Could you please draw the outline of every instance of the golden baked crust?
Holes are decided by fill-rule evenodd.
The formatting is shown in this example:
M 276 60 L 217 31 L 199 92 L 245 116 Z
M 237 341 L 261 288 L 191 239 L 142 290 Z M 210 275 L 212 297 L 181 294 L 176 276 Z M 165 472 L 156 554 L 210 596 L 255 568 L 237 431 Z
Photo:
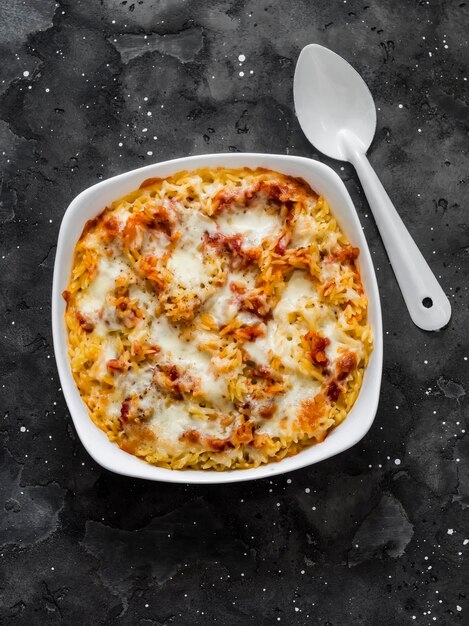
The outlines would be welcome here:
M 345 418 L 356 399 L 372 347 L 372 333 L 367 321 L 367 303 L 357 263 L 358 249 L 350 245 L 326 204 L 305 182 L 267 169 L 219 169 L 182 172 L 165 179 L 151 179 L 87 223 L 76 247 L 71 280 L 64 293 L 71 368 L 79 390 L 93 420 L 119 447 L 153 464 L 174 469 L 192 468 L 221 470 L 252 467 L 290 455 L 325 438 L 329 431 Z

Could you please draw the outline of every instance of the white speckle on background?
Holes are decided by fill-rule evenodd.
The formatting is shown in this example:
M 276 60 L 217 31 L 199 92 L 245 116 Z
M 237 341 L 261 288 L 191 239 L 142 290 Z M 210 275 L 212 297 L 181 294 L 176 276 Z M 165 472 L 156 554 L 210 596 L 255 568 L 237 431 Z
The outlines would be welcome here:
M 447 533 L 449 535 L 453 535 L 454 531 L 452 528 L 448 528 Z
M 30 73 L 29 71 L 25 70 L 24 72 L 23 70 L 23 75 L 24 77 L 28 77 Z
M 396 465 L 400 465 L 401 464 L 401 460 L 397 458 L 396 458 L 394 462 L 395 462 Z
M 238 59 L 241 63 L 245 61 L 246 59 L 245 55 L 244 54 L 240 54 L 238 57 Z

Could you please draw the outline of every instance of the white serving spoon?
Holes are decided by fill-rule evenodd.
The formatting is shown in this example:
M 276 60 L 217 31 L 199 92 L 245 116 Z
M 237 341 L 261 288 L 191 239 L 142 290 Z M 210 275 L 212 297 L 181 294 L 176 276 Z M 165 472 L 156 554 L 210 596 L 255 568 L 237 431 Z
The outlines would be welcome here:
M 373 98 L 365 82 L 349 63 L 330 50 L 319 45 L 314 44 L 304 47 L 297 62 L 294 79 L 294 99 L 297 116 L 302 129 L 309 141 L 327 156 L 352 163 L 358 174 L 383 241 L 391 264 L 413 322 L 423 330 L 438 330 L 447 324 L 451 316 L 451 305 L 433 273 L 399 216 L 378 177 L 367 159 L 366 154 L 376 131 L 376 112 Z

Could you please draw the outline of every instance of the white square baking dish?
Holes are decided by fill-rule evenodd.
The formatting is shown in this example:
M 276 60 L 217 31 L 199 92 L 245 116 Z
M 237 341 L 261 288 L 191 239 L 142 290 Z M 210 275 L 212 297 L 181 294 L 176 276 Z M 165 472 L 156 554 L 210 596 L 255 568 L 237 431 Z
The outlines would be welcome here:
M 378 407 L 382 370 L 383 335 L 379 293 L 370 253 L 352 201 L 340 177 L 329 167 L 315 160 L 293 156 L 247 153 L 230 153 L 194 156 L 158 163 L 121 174 L 92 186 L 78 195 L 66 210 L 59 233 L 54 270 L 52 297 L 52 324 L 54 348 L 59 375 L 64 395 L 80 440 L 94 460 L 106 469 L 122 475 L 167 482 L 209 484 L 242 481 L 272 476 L 301 468 L 331 457 L 349 448 L 362 439 L 372 425 Z M 310 447 L 294 456 L 253 469 L 224 471 L 172 470 L 153 466 L 124 451 L 108 440 L 107 436 L 92 422 L 72 376 L 67 353 L 67 336 L 64 318 L 65 303 L 61 295 L 69 281 L 75 246 L 87 221 L 97 215 L 110 203 L 140 186 L 144 180 L 153 177 L 163 178 L 182 170 L 191 170 L 205 167 L 255 168 L 263 167 L 306 180 L 317 193 L 325 196 L 341 227 L 353 245 L 360 248 L 359 262 L 363 283 L 369 299 L 369 319 L 374 333 L 374 349 L 364 377 L 360 394 L 353 408 L 343 423 L 333 430 L 322 443 Z

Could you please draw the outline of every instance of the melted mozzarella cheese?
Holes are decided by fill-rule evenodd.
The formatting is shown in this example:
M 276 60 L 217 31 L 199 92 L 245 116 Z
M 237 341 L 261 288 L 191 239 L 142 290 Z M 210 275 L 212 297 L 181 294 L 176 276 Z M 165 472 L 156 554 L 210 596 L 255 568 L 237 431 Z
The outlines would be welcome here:
M 167 442 L 177 442 L 182 434 L 186 431 L 194 428 L 193 418 L 189 414 L 186 406 L 180 403 L 170 403 L 166 400 L 162 399 L 155 403 L 156 407 L 155 415 L 154 419 L 150 422 L 150 427 L 157 437 L 160 444 Z
M 158 360 L 162 361 L 166 359 L 172 364 L 178 365 L 185 372 L 200 379 L 203 395 L 215 403 L 224 403 L 227 395 L 226 386 L 227 382 L 225 378 L 214 371 L 211 362 L 211 354 L 198 349 L 196 344 L 193 340 L 185 341 L 180 338 L 177 329 L 170 324 L 165 317 L 158 317 L 153 323 L 150 338 L 150 343 L 158 345 L 163 350 Z
M 315 397 L 321 389 L 321 385 L 317 380 L 296 376 L 292 381 L 291 387 L 284 395 L 277 398 L 278 402 L 277 409 L 272 418 L 264 421 L 260 426 L 258 432 L 261 434 L 266 434 L 272 437 L 276 437 L 282 434 L 287 434 L 296 418 L 302 402 L 307 399 Z M 279 423 L 286 418 L 286 424 Z
M 159 445 L 166 447 L 173 448 L 178 442 L 180 437 L 186 432 L 194 429 L 198 431 L 202 436 L 211 437 L 223 438 L 229 435 L 231 428 L 222 426 L 218 420 L 203 420 L 192 415 L 189 410 L 190 405 L 181 401 L 171 402 L 164 398 L 156 394 L 150 397 L 149 401 L 155 408 L 153 419 L 149 423 L 150 429 L 154 432 L 157 437 Z
M 313 216 L 304 214 L 299 214 L 295 222 L 289 247 L 305 247 L 311 244 L 317 231 L 317 222 Z
M 150 292 L 143 289 L 139 285 L 131 284 L 129 288 L 129 296 L 131 300 L 136 300 L 139 307 L 150 312 L 155 303 L 154 298 Z
M 360 341 L 355 340 L 348 335 L 341 329 L 340 329 L 336 320 L 330 320 L 323 323 L 319 329 L 322 335 L 328 338 L 330 343 L 326 348 L 326 355 L 332 368 L 338 359 L 346 352 L 355 352 L 360 359 L 362 352 L 362 345 Z
M 153 368 L 147 366 L 137 371 L 129 370 L 120 377 L 119 384 L 123 392 L 123 398 L 125 399 L 134 395 L 141 396 L 145 394 L 151 387 L 153 375 Z
M 247 290 L 253 288 L 255 284 L 255 275 L 251 272 L 247 271 L 243 273 L 238 271 L 231 271 L 224 285 L 217 290 L 207 301 L 204 307 L 204 311 L 212 316 L 215 321 L 220 327 L 225 325 L 235 317 L 245 324 L 254 324 L 260 322 L 258 317 L 245 311 L 239 311 L 239 303 L 237 298 L 231 288 L 232 282 Z
M 212 219 L 200 212 L 192 209 L 184 209 L 181 216 L 182 223 L 181 234 L 181 238 L 178 245 L 180 247 L 186 247 L 197 248 L 201 243 L 204 237 L 205 233 L 211 233 L 216 231 L 216 223 Z
M 295 353 L 295 348 L 299 343 L 302 335 L 306 333 L 308 329 L 303 329 L 294 324 L 295 320 L 290 321 L 289 315 L 297 312 L 308 306 L 313 307 L 317 301 L 317 293 L 312 283 L 301 270 L 297 270 L 292 275 L 277 305 L 273 311 L 273 319 L 268 321 L 265 336 L 245 344 L 244 348 L 252 360 L 261 365 L 268 366 L 273 355 L 277 355 L 294 370 L 298 370 L 298 363 Z
M 164 351 L 175 356 L 180 356 L 188 353 L 191 348 L 191 342 L 186 342 L 181 340 L 177 329 L 169 323 L 165 316 L 160 316 L 153 320 L 152 323 L 149 338 L 149 343 L 157 345 Z M 194 350 L 193 345 L 191 350 Z
M 282 224 L 279 215 L 267 212 L 263 206 L 262 202 L 258 201 L 247 208 L 244 207 L 241 209 L 235 206 L 222 212 L 217 218 L 217 220 L 220 230 L 224 235 L 231 236 L 239 234 L 243 236 L 243 242 L 246 247 L 257 247 L 261 245 L 263 240 L 274 235 L 280 233 Z
M 205 311 L 211 315 L 219 326 L 225 325 L 232 319 L 235 317 L 238 311 L 238 306 L 235 295 L 233 293 L 230 287 L 230 283 L 227 281 L 224 286 L 219 289 L 207 302 L 205 306 Z
M 243 347 L 250 359 L 259 365 L 267 367 L 270 365 L 270 361 L 273 355 L 272 335 L 271 331 L 272 325 L 270 322 L 267 327 L 268 333 L 265 337 L 258 338 L 253 342 L 246 342 Z
M 322 264 L 321 271 L 321 280 L 324 284 L 327 281 L 332 278 L 336 279 L 340 277 L 340 267 L 339 263 L 335 262 L 326 262 Z
M 144 234 L 142 246 L 142 254 L 146 256 L 154 256 L 160 259 L 166 252 L 170 241 L 166 234 L 156 230 L 147 229 Z
M 200 248 L 205 234 L 216 230 L 216 225 L 210 218 L 195 210 L 185 209 L 182 213 L 182 221 L 181 236 L 176 247 L 171 254 L 167 266 L 172 273 L 176 282 L 188 289 L 200 291 L 201 286 L 207 287 L 212 277 L 214 269 L 210 263 L 205 260 Z
M 102 380 L 109 375 L 107 368 L 107 364 L 109 360 L 118 358 L 118 349 L 117 349 L 115 337 L 107 335 L 101 347 L 99 354 L 92 367 L 91 370 L 92 375 L 98 380 Z
M 112 259 L 102 256 L 99 261 L 96 275 L 88 287 L 81 296 L 78 302 L 79 311 L 87 315 L 92 314 L 100 311 L 105 303 L 106 295 L 114 289 L 116 279 L 119 275 L 128 271 L 128 266 L 118 259 Z
M 168 269 L 172 272 L 174 278 L 178 283 L 183 285 L 188 288 L 196 289 L 210 279 L 210 275 L 204 263 L 202 255 L 198 252 L 179 248 L 173 251 L 167 265 Z
M 313 283 L 306 275 L 304 271 L 296 270 L 293 273 L 274 311 L 274 319 L 285 320 L 286 316 L 290 313 L 297 311 L 308 304 L 318 302 L 318 295 Z
M 322 326 L 321 330 L 321 334 L 329 340 L 329 344 L 325 350 L 326 356 L 332 366 L 334 364 L 337 358 L 338 353 L 338 349 L 342 346 L 339 335 L 337 324 L 333 322 L 328 322 Z
M 131 210 L 131 205 L 124 203 L 117 209 L 113 211 L 112 216 L 116 218 L 120 224 L 120 230 L 122 230 L 126 224 L 127 220 L 131 213 L 130 208 Z

